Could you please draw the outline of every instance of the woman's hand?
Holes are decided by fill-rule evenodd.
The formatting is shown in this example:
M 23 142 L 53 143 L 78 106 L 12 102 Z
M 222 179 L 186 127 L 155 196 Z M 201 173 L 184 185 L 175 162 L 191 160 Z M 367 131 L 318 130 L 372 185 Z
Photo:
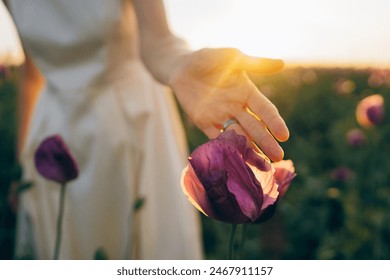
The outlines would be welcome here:
M 289 132 L 284 121 L 279 114 L 277 109 L 257 88 L 249 78 L 248 74 L 260 75 L 272 73 L 280 70 L 283 66 L 283 62 L 279 60 L 251 57 L 243 54 L 235 49 L 225 48 L 227 49 L 202 49 L 198 51 L 182 55 L 176 61 L 174 70 L 169 79 L 168 83 L 173 89 L 182 107 L 195 124 L 210 138 L 214 138 L 218 136 L 225 122 L 230 119 L 235 118 L 239 124 L 229 126 L 258 145 L 265 154 L 273 161 L 278 161 L 282 159 L 284 154 L 282 149 L 276 140 L 285 142 L 289 137 Z
M 277 60 L 249 57 L 234 49 L 203 49 L 192 53 L 183 41 L 173 35 L 167 23 L 163 0 L 133 0 L 138 21 L 141 55 L 146 66 L 155 79 L 162 83 L 171 86 L 184 110 L 199 128 L 210 138 L 214 138 L 218 136 L 224 123 L 233 117 L 240 123 L 229 126 L 256 143 L 271 160 L 278 161 L 283 158 L 283 151 L 276 140 L 283 141 L 287 140 L 289 136 L 288 130 L 276 108 L 256 87 L 249 78 L 248 74 L 262 75 L 275 72 L 283 68 L 283 61 Z

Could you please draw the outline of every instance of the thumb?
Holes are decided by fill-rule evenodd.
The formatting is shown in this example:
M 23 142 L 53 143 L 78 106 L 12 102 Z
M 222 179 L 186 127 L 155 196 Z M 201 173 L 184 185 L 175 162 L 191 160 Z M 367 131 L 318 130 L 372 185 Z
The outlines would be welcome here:
M 243 53 L 240 59 L 239 66 L 241 69 L 249 74 L 257 75 L 274 73 L 279 71 L 284 67 L 284 63 L 283 60 L 279 59 L 264 58 L 258 57 L 249 56 L 244 54 Z

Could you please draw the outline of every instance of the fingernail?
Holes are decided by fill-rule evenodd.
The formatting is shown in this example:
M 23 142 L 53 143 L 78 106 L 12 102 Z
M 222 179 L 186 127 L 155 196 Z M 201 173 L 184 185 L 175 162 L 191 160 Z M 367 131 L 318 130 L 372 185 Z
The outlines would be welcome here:
M 284 151 L 279 145 L 272 150 L 274 151 L 269 152 L 269 157 L 273 162 L 277 162 L 282 160 L 284 157 Z

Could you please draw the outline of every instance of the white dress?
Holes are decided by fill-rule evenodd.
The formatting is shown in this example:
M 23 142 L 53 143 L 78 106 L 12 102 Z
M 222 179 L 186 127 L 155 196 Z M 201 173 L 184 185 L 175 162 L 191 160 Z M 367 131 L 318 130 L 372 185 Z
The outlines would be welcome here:
M 71 149 L 80 167 L 79 178 L 67 185 L 63 230 L 60 259 L 91 259 L 99 248 L 104 249 L 110 259 L 202 259 L 199 217 L 182 193 L 180 187 L 180 178 L 187 153 L 186 141 L 176 106 L 172 94 L 153 79 L 142 63 L 139 56 L 136 20 L 131 1 L 111 0 L 12 0 L 9 5 L 25 48 L 45 77 L 46 85 L 38 102 L 22 157 L 25 179 L 33 182 L 33 187 L 22 194 L 18 218 L 16 252 L 16 258 L 32 257 L 39 259 L 49 259 L 53 257 L 60 187 L 37 174 L 33 162 L 33 154 L 42 139 L 49 135 L 60 134 Z M 134 211 L 134 202 L 143 197 L 145 202 L 138 211 Z

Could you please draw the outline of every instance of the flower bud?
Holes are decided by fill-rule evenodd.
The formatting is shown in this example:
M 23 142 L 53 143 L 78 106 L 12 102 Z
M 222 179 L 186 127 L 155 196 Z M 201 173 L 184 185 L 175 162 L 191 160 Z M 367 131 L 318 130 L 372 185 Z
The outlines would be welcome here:
M 374 94 L 365 98 L 361 100 L 357 106 L 356 110 L 356 114 L 357 122 L 363 127 L 368 128 L 377 125 L 383 121 L 384 117 L 384 99 L 382 95 L 378 94 Z
M 50 180 L 63 184 L 68 182 L 78 177 L 79 170 L 78 166 L 74 158 L 70 152 L 69 149 L 59 135 L 55 135 L 45 139 L 38 148 L 35 153 L 35 165 L 40 175 Z

